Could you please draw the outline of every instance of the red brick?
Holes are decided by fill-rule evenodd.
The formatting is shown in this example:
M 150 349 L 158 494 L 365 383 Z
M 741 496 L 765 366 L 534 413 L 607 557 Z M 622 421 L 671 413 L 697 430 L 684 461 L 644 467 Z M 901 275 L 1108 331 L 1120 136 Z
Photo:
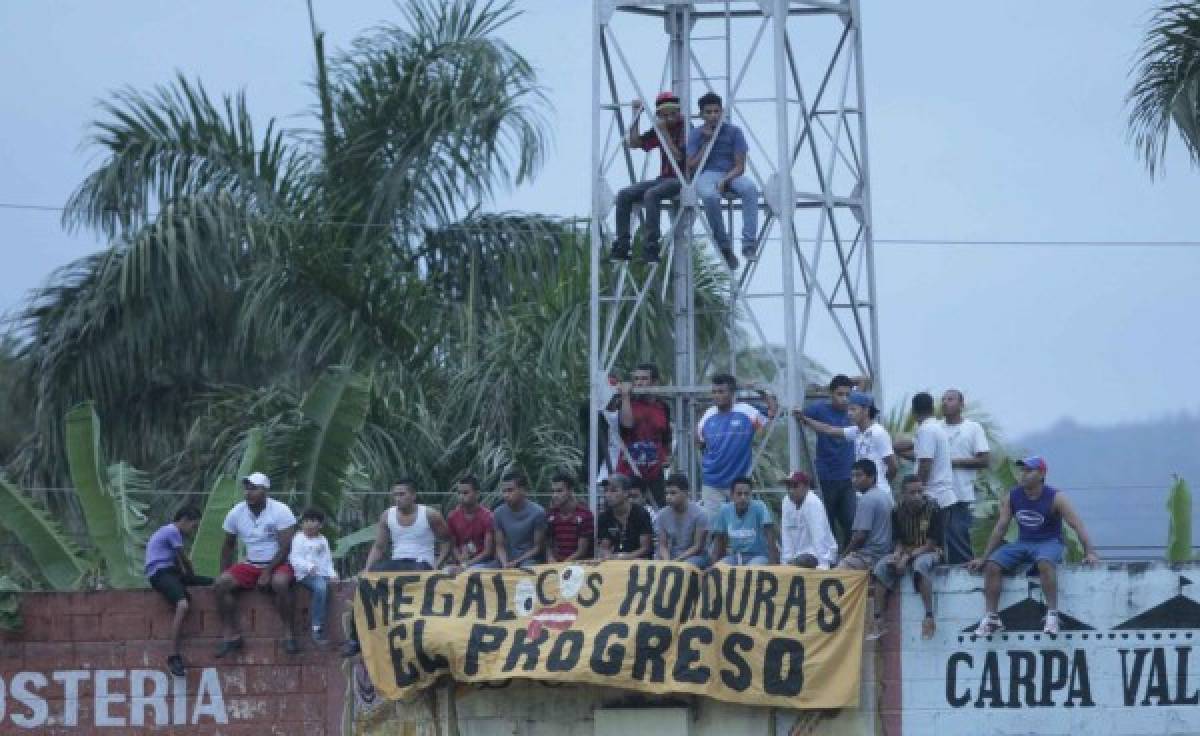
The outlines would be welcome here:
M 302 667 L 296 666 L 260 666 L 246 668 L 246 691 L 251 694 L 263 694 L 268 695 L 300 692 L 301 672 Z
M 75 660 L 79 668 L 90 669 L 122 669 L 128 667 L 136 644 L 127 644 L 123 642 L 76 642 L 75 647 Z
M 77 658 L 74 644 L 70 642 L 44 642 L 26 641 L 24 647 L 24 667 L 30 670 L 72 669 L 76 667 Z
M 101 615 L 93 613 L 65 616 L 61 620 L 65 622 L 70 639 L 77 642 L 92 642 L 100 640 L 101 620 Z
M 306 664 L 302 668 L 300 691 L 308 693 L 324 693 L 328 690 L 330 681 L 330 666 L 319 664 L 312 665 Z
M 57 640 L 69 637 L 69 626 L 64 626 L 58 621 L 43 613 L 23 611 L 23 626 L 21 631 L 23 640 L 27 642 L 43 642 Z
M 132 639 L 144 639 L 149 632 L 148 619 L 145 611 L 135 613 L 131 612 L 124 612 L 105 614 L 101 620 L 100 641 L 124 641 Z

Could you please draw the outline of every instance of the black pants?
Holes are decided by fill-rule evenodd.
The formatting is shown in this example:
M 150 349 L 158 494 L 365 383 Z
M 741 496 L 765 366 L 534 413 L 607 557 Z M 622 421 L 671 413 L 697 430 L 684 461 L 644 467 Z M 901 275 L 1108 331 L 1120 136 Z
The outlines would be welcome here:
M 844 549 L 851 535 L 856 508 L 856 492 L 849 480 L 830 480 L 820 479 L 820 489 L 830 526 L 841 548 Z
M 653 180 L 638 182 L 620 190 L 616 199 L 616 232 L 618 240 L 628 240 L 630 236 L 630 222 L 633 203 L 638 200 L 642 201 L 645 213 L 645 226 L 647 239 L 656 240 L 660 237 L 661 200 L 677 196 L 680 191 L 679 179 L 672 177 L 660 177 Z
M 194 586 L 208 586 L 213 584 L 213 578 L 191 574 L 184 574 L 176 567 L 168 567 L 156 571 L 149 579 L 150 586 L 162 595 L 173 606 L 185 598 L 191 600 L 185 587 Z

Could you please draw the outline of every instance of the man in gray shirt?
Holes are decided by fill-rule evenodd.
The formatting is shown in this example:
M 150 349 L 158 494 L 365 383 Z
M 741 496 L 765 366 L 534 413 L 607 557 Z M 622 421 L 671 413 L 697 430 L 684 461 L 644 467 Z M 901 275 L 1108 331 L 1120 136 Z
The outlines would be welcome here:
M 544 510 L 540 505 L 527 499 L 527 481 L 520 472 L 508 472 L 502 478 L 502 494 L 505 500 L 493 513 L 495 530 L 496 558 L 502 568 L 528 567 L 541 562 L 546 530 L 546 518 Z
M 709 561 L 705 550 L 707 534 L 707 514 L 702 507 L 689 499 L 689 480 L 684 474 L 674 474 L 666 481 L 665 488 L 666 505 L 657 516 L 658 558 L 662 560 L 684 562 L 702 568 L 706 567 Z
M 851 480 L 855 489 L 859 494 L 851 535 L 846 551 L 838 565 L 840 569 L 871 570 L 878 560 L 892 551 L 892 513 L 894 505 L 891 493 L 878 486 L 878 468 L 870 458 L 864 458 L 856 461 L 852 467 Z

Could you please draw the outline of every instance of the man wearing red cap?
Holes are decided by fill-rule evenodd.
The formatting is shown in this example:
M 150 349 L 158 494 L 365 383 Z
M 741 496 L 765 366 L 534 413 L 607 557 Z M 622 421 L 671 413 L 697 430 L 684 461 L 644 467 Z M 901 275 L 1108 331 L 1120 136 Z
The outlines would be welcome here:
M 1063 560 L 1062 522 L 1066 521 L 1075 531 L 1084 548 L 1086 564 L 1095 564 L 1098 559 L 1085 528 L 1065 494 L 1044 483 L 1048 465 L 1041 456 L 1031 456 L 1017 462 L 1021 471 L 1020 484 L 1002 498 L 998 519 L 983 555 L 967 564 L 971 572 L 985 571 L 985 596 L 986 612 L 975 633 L 981 637 L 1002 631 L 1005 626 L 997 614 L 1002 574 L 1011 574 L 1033 563 L 1038 572 L 1047 607 L 1043 632 L 1055 636 L 1059 631 L 1056 566 Z M 1003 543 L 1009 524 L 1015 518 L 1018 525 L 1018 541 Z
M 639 98 L 632 102 L 632 120 L 625 145 L 630 148 L 639 148 L 645 151 L 661 148 L 660 176 L 652 180 L 638 182 L 620 190 L 616 199 L 616 238 L 609 256 L 614 260 L 628 261 L 630 257 L 630 223 L 633 203 L 639 200 L 643 202 L 645 217 L 645 239 L 642 254 L 647 263 L 658 262 L 660 252 L 660 230 L 661 200 L 677 197 L 680 191 L 680 182 L 677 171 L 683 171 L 686 136 L 678 97 L 671 92 L 662 92 L 656 97 L 655 108 L 657 124 L 650 130 L 640 134 L 638 123 L 643 104 Z M 666 136 L 665 140 L 660 139 L 660 131 Z
M 796 566 L 826 570 L 836 564 L 838 553 L 838 546 L 829 524 L 825 508 L 819 495 L 810 492 L 812 479 L 802 471 L 795 471 L 782 482 L 789 490 L 782 503 L 782 563 Z

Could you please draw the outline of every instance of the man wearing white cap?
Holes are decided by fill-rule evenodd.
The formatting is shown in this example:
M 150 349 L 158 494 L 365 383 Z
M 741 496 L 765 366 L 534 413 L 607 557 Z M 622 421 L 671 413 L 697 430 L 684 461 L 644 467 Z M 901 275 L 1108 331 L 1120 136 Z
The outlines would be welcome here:
M 221 553 L 221 574 L 214 584 L 222 627 L 223 641 L 216 653 L 216 657 L 223 657 L 244 647 L 237 620 L 236 592 L 256 588 L 274 593 L 275 604 L 286 632 L 285 650 L 293 655 L 299 651 L 294 624 L 294 599 L 290 588 L 295 573 L 286 561 L 297 521 L 293 513 L 285 504 L 267 497 L 271 482 L 264 473 L 254 472 L 242 479 L 246 498 L 233 507 L 224 520 L 223 527 L 226 534 Z M 234 563 L 239 539 L 245 546 L 248 559 Z

